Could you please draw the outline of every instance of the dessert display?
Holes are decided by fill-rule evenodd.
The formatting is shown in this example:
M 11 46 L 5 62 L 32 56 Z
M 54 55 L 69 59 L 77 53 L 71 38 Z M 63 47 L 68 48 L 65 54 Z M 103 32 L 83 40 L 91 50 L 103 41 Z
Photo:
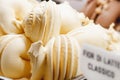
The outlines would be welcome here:
M 51 0 L 47 1 L 38 2 L 35 0 L 8 0 L 8 2 L 1 0 L 0 3 L 0 16 L 0 76 L 6 77 L 15 80 L 70 80 L 84 74 L 81 72 L 80 57 L 82 46 L 84 44 L 90 44 L 95 46 L 100 47 L 108 51 L 119 52 L 120 52 L 120 34 L 115 30 L 114 29 L 112 25 L 111 25 L 109 29 L 104 29 L 101 25 L 97 24 L 95 24 L 93 20 L 89 20 L 83 13 L 78 12 L 69 5 L 69 3 L 65 2 L 61 4 L 57 4 Z M 11 5 L 14 4 L 16 5 Z

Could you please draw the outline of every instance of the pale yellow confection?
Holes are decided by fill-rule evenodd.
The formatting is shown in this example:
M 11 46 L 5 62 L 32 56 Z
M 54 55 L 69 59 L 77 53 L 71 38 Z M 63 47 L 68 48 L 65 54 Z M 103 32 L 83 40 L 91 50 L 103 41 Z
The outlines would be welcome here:
M 21 22 L 15 19 L 14 11 L 10 8 L 8 7 L 4 7 L 4 5 L 0 5 L 0 9 L 1 7 L 0 12 L 0 27 L 2 31 L 2 32 L 7 33 L 22 33 L 23 32 L 21 24 Z
M 97 25 L 93 23 L 89 23 L 89 24 L 83 27 L 76 29 L 75 29 L 67 34 L 69 36 L 71 36 L 77 39 L 80 45 L 86 44 L 90 44 L 98 47 L 101 47 L 107 50 L 111 51 L 115 51 L 120 50 L 120 44 L 119 46 L 120 42 L 120 36 L 113 28 L 109 29 L 106 29 L 99 25 Z
M 50 40 L 48 42 L 45 47 L 43 46 L 41 41 L 33 43 L 30 48 L 29 51 L 30 56 L 32 65 L 32 73 L 31 80 L 42 80 L 40 79 L 49 80 L 68 80 L 72 78 L 82 74 L 79 68 L 80 68 L 80 64 L 78 60 L 79 60 L 80 56 L 79 57 L 81 50 L 78 43 L 74 38 L 65 36 L 66 35 L 59 35 L 61 36 L 54 37 Z
M 0 26 L 0 36 L 4 35 L 5 34 L 3 30 L 2 30 Z
M 68 33 L 67 35 L 72 36 L 77 39 L 80 45 L 87 44 L 91 44 L 97 46 L 102 47 L 106 49 L 107 49 L 108 45 L 109 45 L 109 41 L 111 40 L 110 36 L 107 35 L 107 29 L 104 29 L 102 26 L 94 24 L 95 23 L 91 23 L 85 26 L 74 30 Z
M 32 75 L 30 80 L 39 80 L 43 79 L 46 71 L 46 57 L 45 48 L 43 47 L 41 42 L 39 41 L 40 42 L 36 42 L 32 44 L 28 52 L 29 52 L 31 61 L 31 68 L 32 66 L 31 71 Z
M 23 23 L 25 34 L 29 39 L 33 42 L 40 40 L 44 41 L 43 42 L 43 44 L 47 44 L 46 43 L 51 37 L 59 35 L 60 30 L 61 18 L 60 13 L 58 7 L 55 2 L 54 2 L 50 0 L 51 1 L 46 2 L 46 1 L 41 2 L 40 5 L 39 5 L 36 7 L 32 9 L 32 10 L 29 14 L 29 15 L 25 17 Z
M 20 78 L 18 79 L 13 79 L 16 80 L 30 80 L 27 78 Z
M 0 68 L 0 76 L 3 76 L 1 69 L 1 67 Z M 0 61 L 1 62 L 1 59 Z M 1 65 L 1 63 L 0 64 Z
M 120 52 L 120 34 L 116 31 L 115 31 L 113 27 L 110 27 L 108 31 L 108 35 L 112 38 L 111 39 L 109 42 L 110 44 L 108 48 L 110 51 L 119 52 Z
M 1 70 L 3 74 L 3 76 L 5 76 L 11 78 L 19 78 L 27 76 L 29 76 L 30 72 L 30 66 L 29 57 L 27 53 L 28 50 L 31 44 L 30 40 L 26 38 L 23 34 L 18 35 L 14 35 L 10 34 L 12 35 L 5 35 L 0 37 L 0 59 L 1 63 L 0 61 Z
M 21 24 L 23 19 L 33 7 L 32 3 L 33 5 L 33 3 L 27 0 L 6 0 L 8 1 L 4 0 L 0 0 L 0 28 L 3 32 L 7 34 L 10 33 L 23 33 L 22 25 Z
M 120 42 L 118 43 L 113 43 L 109 46 L 109 50 L 115 52 L 116 53 L 120 53 Z
M 62 34 L 66 34 L 67 33 L 73 29 L 80 27 L 82 23 L 81 24 L 81 20 L 85 19 L 86 18 L 84 14 L 82 13 L 77 12 L 77 11 L 70 6 L 68 2 L 65 2 L 59 5 L 58 6 L 60 10 L 62 21 L 61 29 L 60 33 Z

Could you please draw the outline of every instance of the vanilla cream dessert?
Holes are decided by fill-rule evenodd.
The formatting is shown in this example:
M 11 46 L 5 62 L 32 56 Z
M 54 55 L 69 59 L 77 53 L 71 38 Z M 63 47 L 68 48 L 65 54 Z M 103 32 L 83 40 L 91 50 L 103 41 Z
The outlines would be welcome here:
M 65 2 L 57 6 L 60 7 L 57 9 L 60 9 L 61 17 L 62 21 L 61 25 L 61 29 L 60 33 L 62 34 L 66 34 L 67 33 L 73 29 L 80 27 L 82 25 L 81 20 L 85 19 L 86 18 L 84 14 L 82 13 L 77 12 L 77 11 L 70 6 L 68 2 L 65 1 Z
M 1 28 L 0 26 L 0 35 L 1 37 L 4 33 L 5 34 Z
M 82 74 L 80 70 L 80 66 L 79 59 L 80 52 L 81 50 L 78 43 L 74 38 L 65 36 L 66 35 L 61 35 L 53 38 L 49 41 L 48 42 L 45 47 L 43 46 L 41 41 L 36 42 L 32 44 L 29 50 L 30 58 L 31 58 L 32 70 L 32 75 L 30 80 L 42 80 L 40 79 L 49 80 L 64 80 L 64 79 L 66 80 L 71 79 L 77 76 Z
M 113 28 L 113 27 L 108 28 L 110 29 L 106 29 L 99 25 L 93 23 L 89 23 L 89 24 L 83 27 L 76 29 L 75 29 L 67 34 L 69 36 L 71 36 L 77 39 L 80 45 L 86 44 L 90 44 L 94 45 L 98 47 L 101 47 L 107 50 L 112 51 L 116 51 L 120 50 L 119 44 L 120 42 L 120 34 L 119 36 L 118 32 L 116 32 Z
M 61 19 L 60 12 L 57 5 L 56 4 L 56 3 L 50 0 L 51 1 L 46 2 L 46 1 L 41 2 L 37 7 L 33 8 L 31 12 L 25 17 L 23 23 L 25 34 L 32 42 L 37 42 L 35 41 L 42 40 L 44 45 L 45 44 L 46 44 L 47 41 L 54 36 L 55 36 L 59 35 L 60 31 Z
M 112 28 L 114 27 L 110 27 L 108 31 L 109 36 L 111 36 L 111 40 L 109 41 L 110 45 L 108 49 L 108 50 L 116 52 L 120 52 L 120 34 L 114 29 Z
M 22 25 L 21 24 L 23 19 L 34 6 L 33 4 L 37 4 L 37 1 L 33 1 L 23 0 L 10 0 L 4 1 L 6 0 L 0 0 L 0 9 L 1 7 L 0 12 L 0 28 L 3 32 L 7 34 L 12 33 L 23 33 Z
M 3 76 L 1 69 L 1 65 L 0 68 L 0 76 Z M 0 66 L 1 64 L 1 57 L 0 59 Z
M 31 41 L 28 39 L 23 35 L 22 34 L 18 35 L 14 35 L 10 34 L 12 35 L 5 35 L 0 37 L 0 66 L 3 76 L 5 76 L 11 78 L 19 78 L 29 76 L 30 72 L 30 68 L 31 70 L 30 66 L 29 57 L 27 53 L 28 50 L 31 44 Z

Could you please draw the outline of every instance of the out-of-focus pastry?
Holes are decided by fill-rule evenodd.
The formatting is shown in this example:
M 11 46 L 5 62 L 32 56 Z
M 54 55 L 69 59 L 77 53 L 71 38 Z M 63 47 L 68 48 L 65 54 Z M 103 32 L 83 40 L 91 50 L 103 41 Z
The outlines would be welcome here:
M 64 80 L 72 79 L 72 78 L 82 74 L 80 70 L 80 66 L 79 59 L 80 51 L 81 51 L 78 43 L 74 38 L 65 36 L 66 35 L 61 35 L 53 38 L 49 41 L 48 42 L 45 47 L 44 47 L 40 41 L 38 42 L 33 43 L 30 48 L 29 51 L 30 56 L 31 60 L 32 68 L 32 73 L 31 80 L 42 80 L 40 79 L 49 80 L 62 80 L 66 79 Z
M 1 69 L 3 76 L 4 76 L 15 79 L 16 78 L 26 77 L 26 76 L 28 77 L 30 73 L 30 66 L 29 57 L 27 53 L 28 50 L 31 44 L 30 40 L 25 37 L 25 36 L 21 34 L 22 35 L 14 35 L 10 34 L 12 35 L 8 35 L 2 36 L 0 38 L 0 61 L 1 61 L 0 63 Z
M 119 32 L 120 32 L 120 17 L 119 20 L 115 23 L 116 25 L 115 26 L 115 30 Z
M 29 14 L 24 20 L 23 23 L 25 34 L 29 39 L 33 42 L 40 40 L 44 41 L 43 42 L 44 45 L 51 37 L 59 35 L 60 30 L 61 18 L 60 13 L 58 7 L 55 3 L 56 2 L 54 2 L 50 0 L 51 1 L 46 2 L 46 1 L 41 2 L 40 5 L 36 6 L 38 7 L 33 8 L 33 9 Z
M 93 19 L 95 23 L 101 24 L 103 27 L 108 28 L 109 28 L 110 24 L 112 24 L 112 23 L 117 21 L 117 20 L 120 16 L 120 11 L 119 7 L 120 9 L 120 4 L 119 0 L 87 0 L 87 2 L 85 6 L 84 7 L 83 11 L 87 17 L 90 17 L 88 18 Z

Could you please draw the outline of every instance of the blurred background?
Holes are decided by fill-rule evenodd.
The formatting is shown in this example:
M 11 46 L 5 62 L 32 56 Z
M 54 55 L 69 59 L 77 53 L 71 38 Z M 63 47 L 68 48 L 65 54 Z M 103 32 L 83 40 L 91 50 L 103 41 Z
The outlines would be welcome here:
M 64 2 L 65 1 L 69 2 L 70 5 L 75 9 L 80 12 L 83 12 L 85 15 L 86 16 L 90 19 L 95 20 L 93 21 L 97 24 L 99 24 L 106 28 L 110 28 L 108 27 L 113 23 L 115 24 L 114 27 L 117 31 L 120 31 L 120 0 L 52 0 L 54 1 L 58 4 L 60 4 Z M 41 1 L 45 1 L 43 0 L 38 0 Z M 45 0 L 47 1 L 49 0 Z

